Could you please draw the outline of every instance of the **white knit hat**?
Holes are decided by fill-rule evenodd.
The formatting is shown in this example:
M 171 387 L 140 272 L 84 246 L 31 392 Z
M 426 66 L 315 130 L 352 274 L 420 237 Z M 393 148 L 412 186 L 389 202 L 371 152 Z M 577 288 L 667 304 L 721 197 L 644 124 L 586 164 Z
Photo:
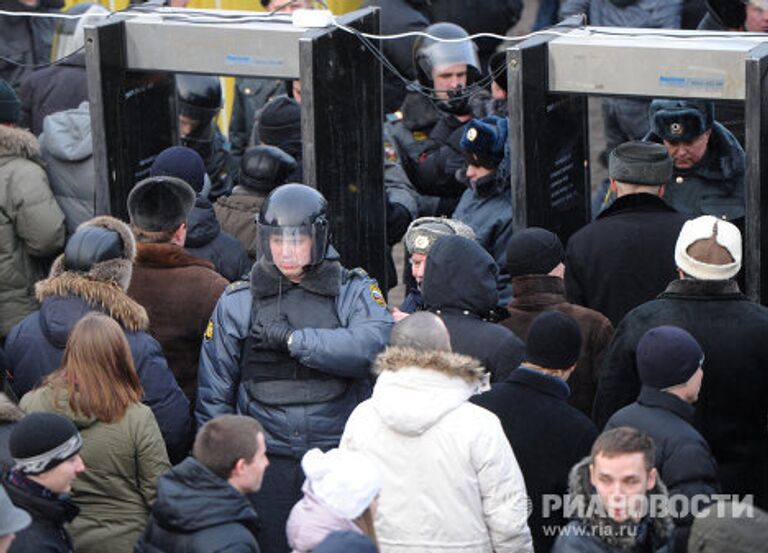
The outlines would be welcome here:
M 740 271 L 742 258 L 742 240 L 740 231 L 736 226 L 729 222 L 710 215 L 704 215 L 692 220 L 687 221 L 682 228 L 675 247 L 675 262 L 680 269 L 690 276 L 700 280 L 726 280 L 734 277 Z M 696 241 L 712 239 L 730 254 L 734 262 L 723 264 L 713 264 L 697 259 L 690 255 L 688 250 Z
M 353 451 L 334 449 L 324 453 L 318 448 L 307 451 L 302 460 L 302 467 L 312 491 L 317 498 L 321 502 L 337 515 L 349 520 L 354 520 L 362 514 L 380 492 L 380 474 L 369 458 Z

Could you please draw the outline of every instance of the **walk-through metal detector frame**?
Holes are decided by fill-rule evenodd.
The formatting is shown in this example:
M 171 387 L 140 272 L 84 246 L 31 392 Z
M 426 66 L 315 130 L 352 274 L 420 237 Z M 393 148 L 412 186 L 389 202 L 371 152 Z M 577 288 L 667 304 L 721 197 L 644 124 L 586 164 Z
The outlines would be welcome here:
M 302 80 L 302 128 L 304 181 L 320 190 L 330 203 L 332 240 L 345 265 L 366 267 L 386 291 L 386 252 L 382 141 L 382 65 L 363 45 L 358 37 L 337 27 L 310 29 L 292 27 L 289 16 L 277 13 L 270 21 L 254 17 L 255 12 L 173 10 L 164 8 L 143 16 L 125 15 L 86 29 L 86 55 L 97 182 L 96 213 L 110 213 L 127 220 L 126 198 L 137 181 L 146 176 L 154 157 L 163 149 L 176 143 L 177 129 L 174 106 L 173 76 L 176 72 Z M 379 33 L 379 9 L 368 8 L 337 17 L 339 23 L 363 32 Z M 207 18 L 193 23 L 183 16 L 193 13 Z M 252 22 L 232 22 L 235 15 L 251 16 Z
M 746 293 L 753 300 L 768 303 L 768 224 L 761 219 L 768 211 L 768 41 L 765 35 L 684 31 L 587 27 L 536 36 L 507 49 L 511 163 L 515 227 L 543 226 L 557 232 L 564 242 L 576 230 L 590 221 L 589 135 L 587 95 L 604 95 L 647 97 L 676 97 L 721 100 L 740 100 L 745 102 L 747 167 L 745 180 L 746 208 L 743 266 L 746 278 Z

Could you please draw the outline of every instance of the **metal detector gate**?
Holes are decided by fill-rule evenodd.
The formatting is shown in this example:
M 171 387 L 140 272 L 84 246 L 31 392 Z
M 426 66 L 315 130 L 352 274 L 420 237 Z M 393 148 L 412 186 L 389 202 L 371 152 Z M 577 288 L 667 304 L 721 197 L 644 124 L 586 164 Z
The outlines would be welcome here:
M 159 9 L 148 14 L 127 14 L 86 30 L 86 54 L 97 180 L 96 213 L 110 213 L 126 219 L 126 197 L 137 181 L 146 176 L 156 155 L 177 141 L 177 124 L 174 106 L 175 92 L 173 72 L 302 80 L 301 104 L 304 181 L 320 190 L 330 202 L 332 239 L 346 266 L 363 266 L 375 276 L 386 291 L 386 255 L 382 144 L 381 64 L 352 33 L 336 27 L 313 29 L 293 27 L 289 16 L 278 14 L 269 17 L 250 12 Z M 359 31 L 377 33 L 379 28 L 378 10 L 368 8 L 338 17 L 338 23 Z M 234 19 L 244 16 L 251 19 L 247 22 Z
M 511 163 L 515 227 L 542 226 L 557 232 L 564 243 L 573 232 L 590 221 L 590 193 L 587 95 L 606 95 L 649 97 L 678 97 L 717 100 L 739 100 L 745 102 L 747 171 L 745 179 L 746 213 L 744 244 L 744 264 L 747 294 L 752 300 L 768 302 L 768 222 L 762 222 L 762 214 L 768 214 L 768 155 L 762 155 L 768 145 L 768 41 L 764 36 L 735 33 L 702 33 L 690 31 L 602 28 L 587 27 L 573 30 L 561 36 L 555 33 L 535 36 L 508 49 L 508 73 Z

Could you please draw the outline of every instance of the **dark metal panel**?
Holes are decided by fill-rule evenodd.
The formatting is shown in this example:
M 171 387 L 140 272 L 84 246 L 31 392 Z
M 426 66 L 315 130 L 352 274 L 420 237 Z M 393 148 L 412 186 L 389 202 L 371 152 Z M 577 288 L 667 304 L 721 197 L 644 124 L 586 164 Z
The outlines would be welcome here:
M 768 226 L 763 219 L 768 212 L 768 155 L 768 115 L 768 44 L 763 44 L 750 51 L 746 61 L 746 93 L 745 97 L 746 119 L 746 158 L 747 164 L 745 186 L 746 215 L 744 245 L 743 265 L 746 275 L 746 293 L 751 299 L 765 304 L 768 300 Z
M 302 94 L 302 132 L 304 147 L 304 171 L 306 183 L 318 188 L 328 200 L 331 209 L 333 241 L 346 266 L 364 268 L 378 280 L 382 289 L 386 290 L 386 236 L 383 170 L 382 119 L 382 65 L 357 37 L 340 29 L 330 29 L 308 34 L 300 43 Z M 367 9 L 351 13 L 339 18 L 340 22 L 363 32 L 377 33 L 379 29 L 379 10 Z

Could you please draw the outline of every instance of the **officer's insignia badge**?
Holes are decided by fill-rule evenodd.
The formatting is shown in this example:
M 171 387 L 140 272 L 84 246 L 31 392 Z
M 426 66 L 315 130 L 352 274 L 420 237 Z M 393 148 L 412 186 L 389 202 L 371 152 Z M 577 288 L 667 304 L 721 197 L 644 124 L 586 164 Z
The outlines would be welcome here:
M 370 284 L 370 291 L 371 297 L 373 301 L 382 307 L 386 307 L 386 302 L 380 289 L 377 284 Z
M 384 151 L 386 160 L 393 162 L 397 162 L 398 158 L 396 149 L 390 143 L 386 142 L 384 144 Z
M 426 249 L 429 245 L 429 239 L 427 236 L 421 235 L 416 237 L 414 241 L 414 247 L 418 249 Z
M 214 324 L 212 320 L 209 320 L 205 333 L 204 332 L 204 337 L 206 341 L 210 341 L 213 337 L 214 328 Z
M 413 131 L 412 134 L 414 140 L 419 141 L 424 141 L 428 138 L 427 134 L 421 131 Z
M 478 134 L 478 133 L 475 127 L 468 129 L 466 136 L 468 141 L 472 142 L 473 141 L 477 138 Z
M 683 128 L 681 124 L 677 122 L 675 122 L 671 124 L 669 129 L 671 134 L 677 136 L 681 135 L 683 132 Z

